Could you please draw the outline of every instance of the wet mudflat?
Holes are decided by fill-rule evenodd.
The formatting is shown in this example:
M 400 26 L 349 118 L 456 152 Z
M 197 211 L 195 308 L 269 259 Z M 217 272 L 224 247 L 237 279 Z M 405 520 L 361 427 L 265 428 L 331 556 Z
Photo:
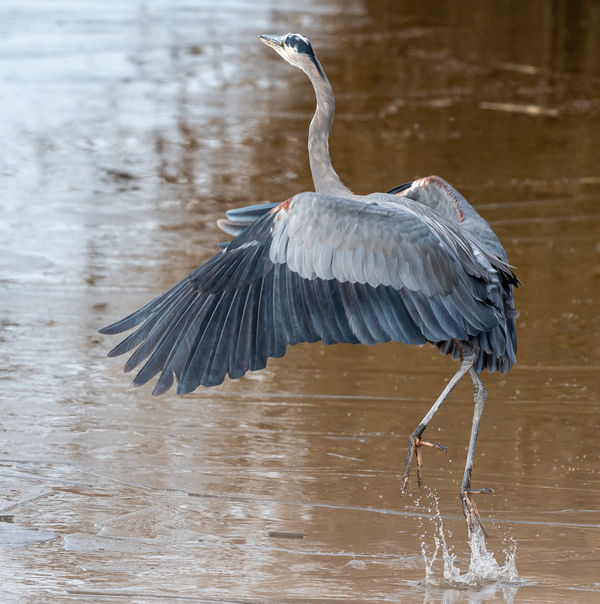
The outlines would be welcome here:
M 0 360 L 0 580 L 3 601 L 208 601 L 597 602 L 600 598 L 600 508 L 598 254 L 600 175 L 600 72 L 597 60 L 600 12 L 593 1 L 525 7 L 517 2 L 488 3 L 474 11 L 460 3 L 312 2 L 301 8 L 281 2 L 53 2 L 30 0 L 0 7 Z M 299 31 L 310 36 L 336 92 L 338 110 L 330 148 L 341 177 L 358 193 L 385 189 L 426 174 L 441 174 L 465 194 L 498 232 L 524 285 L 518 290 L 519 362 L 508 376 L 483 375 L 489 392 L 474 469 L 473 487 L 492 487 L 496 494 L 477 498 L 490 537 L 485 545 L 497 564 L 476 555 L 483 568 L 468 578 L 469 556 L 458 496 L 472 412 L 470 383 L 460 384 L 426 434 L 448 445 L 448 456 L 425 450 L 425 490 L 399 495 L 407 437 L 453 372 L 455 364 L 432 349 L 390 344 L 371 347 L 299 345 L 260 373 L 186 396 L 150 397 L 150 389 L 128 390 L 120 361 L 103 356 L 115 342 L 95 330 L 139 307 L 214 253 L 221 238 L 214 222 L 226 209 L 259 201 L 280 200 L 311 187 L 305 142 L 314 99 L 308 81 L 257 41 L 257 34 Z M 442 535 L 449 551 L 432 554 Z

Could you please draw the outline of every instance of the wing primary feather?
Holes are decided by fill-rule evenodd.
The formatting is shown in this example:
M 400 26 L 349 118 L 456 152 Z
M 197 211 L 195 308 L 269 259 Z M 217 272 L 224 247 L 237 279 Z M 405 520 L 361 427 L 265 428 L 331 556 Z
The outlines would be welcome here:
M 175 375 L 173 371 L 169 369 L 162 370 L 162 372 L 157 382 L 152 391 L 152 396 L 160 396 L 165 393 L 171 388 L 174 383 L 174 379 Z
M 194 310 L 203 303 L 198 299 L 189 304 L 180 314 L 179 318 L 171 324 L 154 348 L 150 357 L 144 366 L 136 376 L 133 381 L 134 386 L 140 385 L 145 383 L 155 375 L 160 370 L 164 371 L 166 367 L 171 364 L 171 360 L 175 355 L 184 353 L 184 347 L 179 345 L 184 339 L 187 327 L 192 319 L 199 319 Z
M 246 373 L 250 367 L 252 339 L 250 334 L 254 333 L 255 317 L 255 311 L 257 300 L 257 289 L 256 284 L 250 284 L 248 288 L 247 294 L 239 326 L 239 334 L 234 357 L 234 362 L 230 367 L 230 377 L 233 379 L 240 377 Z
M 200 326 L 202 321 L 202 309 L 208 307 L 209 297 L 202 297 L 198 296 L 184 311 L 175 325 L 171 334 L 163 338 L 154 353 L 162 354 L 159 351 L 159 347 L 164 349 L 168 354 L 162 366 L 162 372 L 152 392 L 156 396 L 163 394 L 173 385 L 174 376 L 180 374 L 181 363 L 177 364 L 177 360 L 184 356 L 186 361 L 191 347 L 191 341 L 186 345 L 186 338 L 193 341 L 193 338 L 189 337 L 189 333 L 193 325 Z
M 249 296 L 251 295 L 252 285 L 246 285 L 240 292 L 238 299 L 235 317 L 236 321 L 235 327 L 231 341 L 228 364 L 230 377 L 233 379 L 240 377 L 246 372 L 247 368 L 243 366 L 244 364 L 238 362 L 239 354 L 238 349 L 241 345 L 241 341 L 243 334 L 246 307 L 249 302 Z
M 114 357 L 129 352 L 143 342 L 156 324 L 161 318 L 161 314 L 154 314 L 154 315 L 146 319 L 144 323 L 137 329 L 123 340 L 106 355 L 109 357 Z
M 184 287 L 188 284 L 188 276 L 180 281 L 167 291 L 155 298 L 138 310 L 124 318 L 112 324 L 100 329 L 98 333 L 112 335 L 126 331 L 137 325 L 153 312 L 157 312 L 162 306 L 170 301 L 171 297 L 176 296 L 180 291 Z
M 244 263 L 241 263 L 236 266 L 236 270 L 231 274 L 228 285 L 243 284 L 247 283 L 250 279 L 264 251 L 258 246 L 249 254 Z
M 178 385 L 177 392 L 183 394 L 193 391 L 200 385 L 204 385 L 202 381 L 204 372 L 208 361 L 208 357 L 212 354 L 215 334 L 222 325 L 222 318 L 227 311 L 229 301 L 235 290 L 228 290 L 214 297 L 211 301 L 202 327 L 197 334 L 190 354 L 183 369 Z
M 181 327 L 181 332 L 173 347 L 173 350 L 167 362 L 166 368 L 172 370 L 177 377 L 178 381 L 180 380 L 185 366 L 192 352 L 197 335 L 205 328 L 206 322 L 213 304 L 214 296 L 201 296 L 190 309 L 184 324 Z
M 163 310 L 163 313 L 155 324 L 144 341 L 128 360 L 125 364 L 124 371 L 129 372 L 149 356 L 155 347 L 156 343 L 170 323 L 178 314 L 181 310 L 195 294 L 190 290 L 179 300 L 173 300 L 172 304 Z
M 211 341 L 206 344 L 205 347 L 210 346 L 210 353 L 207 359 L 201 382 L 204 386 L 211 386 L 221 384 L 228 372 L 228 359 L 231 346 L 231 343 L 237 320 L 237 302 L 240 296 L 240 290 L 234 290 L 223 293 L 224 299 L 223 300 L 225 315 L 221 322 L 220 330 L 218 325 Z
M 152 352 L 144 365 L 140 370 L 133 381 L 134 386 L 141 385 L 146 383 L 165 367 L 165 365 L 173 346 L 179 335 L 182 323 L 193 304 L 194 299 L 191 296 L 188 300 L 183 300 L 179 311 L 172 317 L 170 322 L 158 340 L 154 343 Z
M 215 293 L 221 290 L 226 286 L 234 286 L 237 282 L 233 280 L 232 276 L 243 272 L 249 262 L 252 262 L 257 250 L 253 249 L 251 254 L 235 251 L 231 253 L 231 261 L 227 263 L 223 262 L 221 267 L 211 275 L 206 277 L 202 284 L 202 289 L 207 292 Z
M 251 370 L 256 370 L 264 368 L 268 357 L 267 342 L 269 330 L 273 327 L 267 323 L 266 311 L 271 294 L 269 290 L 272 283 L 272 273 L 270 273 L 260 281 L 254 330 L 252 341 L 252 345 Z

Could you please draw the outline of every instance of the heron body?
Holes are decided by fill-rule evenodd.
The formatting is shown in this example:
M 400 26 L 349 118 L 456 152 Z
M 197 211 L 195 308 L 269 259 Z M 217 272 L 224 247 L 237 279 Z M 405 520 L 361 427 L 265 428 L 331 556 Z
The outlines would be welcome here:
M 228 376 L 233 379 L 265 367 L 269 358 L 283 356 L 288 345 L 304 342 L 371 344 L 393 340 L 409 344 L 433 343 L 443 353 L 460 359 L 462 365 L 410 438 L 404 484 L 405 489 L 412 457 L 415 453 L 420 485 L 421 445 L 443 446 L 421 440 L 423 431 L 454 385 L 468 371 L 474 383 L 474 421 L 461 495 L 469 532 L 479 519 L 472 497 L 470 479 L 478 427 L 486 393 L 478 374 L 484 369 L 506 373 L 516 361 L 516 333 L 513 288 L 518 282 L 507 262 L 507 255 L 489 225 L 453 187 L 437 176 L 426 177 L 388 192 L 357 196 L 341 182 L 330 161 L 328 143 L 334 108 L 332 89 L 307 39 L 295 33 L 284 36 L 260 36 L 263 41 L 308 75 L 316 91 L 317 108 L 309 130 L 309 158 L 316 191 L 300 193 L 280 204 L 262 204 L 230 212 L 219 226 L 236 237 L 226 247 L 156 299 L 124 319 L 100 331 L 110 335 L 138 327 L 108 354 L 114 356 L 135 350 L 125 365 L 126 372 L 143 363 L 132 384 L 141 386 L 159 374 L 152 394 L 164 394 L 177 380 L 177 393 L 186 394 L 201 386 L 216 386 Z

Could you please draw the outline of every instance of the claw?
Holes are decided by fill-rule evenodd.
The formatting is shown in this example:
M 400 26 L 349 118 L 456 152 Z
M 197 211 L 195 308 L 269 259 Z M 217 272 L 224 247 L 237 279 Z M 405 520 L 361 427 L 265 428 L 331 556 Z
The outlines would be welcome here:
M 413 452 L 417 460 L 417 484 L 420 489 L 423 485 L 421 477 L 422 457 L 421 447 L 425 446 L 438 449 L 447 454 L 447 447 L 443 444 L 431 441 L 424 441 L 413 433 L 410 438 L 409 446 L 407 454 L 407 460 L 406 467 L 402 482 L 402 493 L 405 494 L 407 490 L 408 481 L 411 465 Z
M 468 539 L 470 539 L 476 527 L 479 526 L 485 538 L 489 537 L 484 528 L 480 518 L 478 509 L 471 495 L 476 493 L 485 494 L 491 494 L 494 492 L 492 488 L 473 489 L 469 488 L 461 490 L 461 499 L 463 512 L 467 526 Z
M 420 440 L 418 445 L 415 446 L 425 446 L 429 447 L 436 448 L 443 451 L 446 456 L 447 452 L 447 447 L 444 445 L 440 443 L 431 441 L 426 441 Z

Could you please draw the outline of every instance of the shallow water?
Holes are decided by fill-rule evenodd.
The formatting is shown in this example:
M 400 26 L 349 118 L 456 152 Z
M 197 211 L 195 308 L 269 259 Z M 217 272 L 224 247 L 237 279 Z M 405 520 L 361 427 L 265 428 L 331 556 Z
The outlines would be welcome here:
M 600 600 L 600 495 L 598 377 L 598 218 L 600 131 L 599 7 L 593 2 L 556 2 L 541 8 L 514 2 L 479 3 L 476 11 L 462 3 L 325 1 L 306 3 L 306 9 L 282 2 L 80 2 L 28 0 L 0 6 L 0 282 L 0 370 L 2 406 L 0 452 L 0 583 L 6 601 L 210 601 L 595 602 Z M 214 253 L 221 236 L 214 223 L 226 209 L 258 201 L 279 200 L 311 187 L 305 140 L 314 100 L 308 81 L 256 40 L 258 33 L 291 31 L 309 34 L 334 87 L 338 108 L 330 148 L 341 177 L 357 192 L 383 190 L 424 174 L 440 174 L 458 187 L 494 226 L 519 274 L 519 362 L 508 376 L 483 376 L 489 392 L 474 469 L 474 487 L 493 487 L 495 494 L 476 498 L 490 539 L 471 557 L 457 497 L 471 421 L 470 385 L 461 383 L 426 434 L 448 445 L 448 456 L 425 451 L 425 491 L 399 495 L 406 439 L 452 373 L 455 365 L 432 349 L 390 344 L 371 347 L 300 345 L 259 373 L 184 397 L 151 398 L 149 388 L 128 391 L 120 361 L 103 356 L 115 342 L 95 330 L 141 305 Z M 490 554 L 499 569 L 513 563 L 515 572 L 484 581 L 463 579 Z M 439 535 L 446 541 L 428 570 Z

